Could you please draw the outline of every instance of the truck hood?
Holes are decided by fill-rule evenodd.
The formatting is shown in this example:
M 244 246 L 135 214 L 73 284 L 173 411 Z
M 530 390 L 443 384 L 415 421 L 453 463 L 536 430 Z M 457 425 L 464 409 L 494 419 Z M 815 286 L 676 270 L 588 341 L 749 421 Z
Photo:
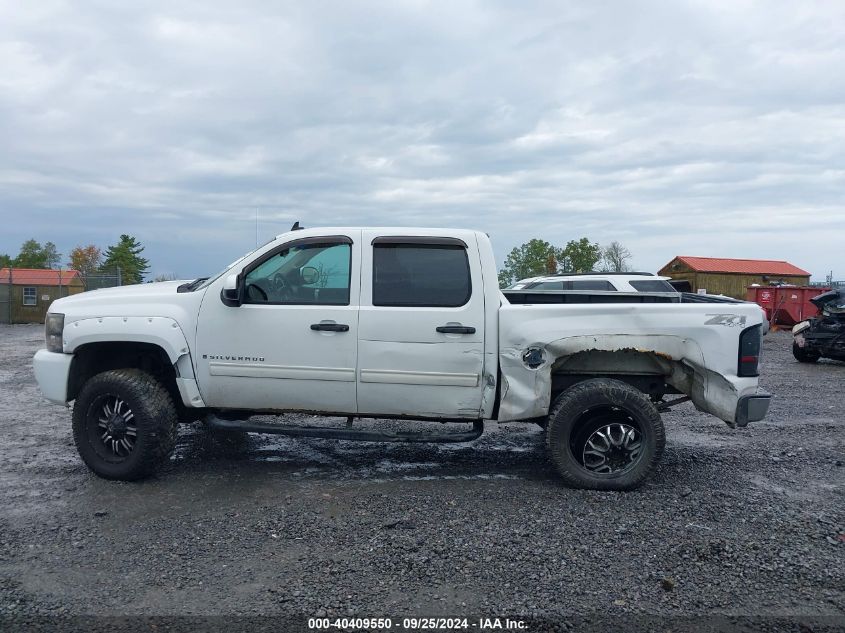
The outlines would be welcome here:
M 828 314 L 845 314 L 845 289 L 840 288 L 823 293 L 809 300 L 821 311 Z
M 113 316 L 173 316 L 174 312 L 180 312 L 190 305 L 199 305 L 204 291 L 178 293 L 176 289 L 186 281 L 182 280 L 133 285 L 88 291 L 56 300 L 50 306 L 49 311 L 66 314 L 66 322 L 87 318 Z

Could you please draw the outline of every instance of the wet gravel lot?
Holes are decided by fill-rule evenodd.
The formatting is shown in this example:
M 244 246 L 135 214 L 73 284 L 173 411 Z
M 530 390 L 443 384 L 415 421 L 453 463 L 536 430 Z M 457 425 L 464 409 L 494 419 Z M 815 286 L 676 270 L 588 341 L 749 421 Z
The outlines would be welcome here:
M 528 424 L 489 425 L 489 432 L 470 445 L 385 445 L 254 436 L 242 445 L 217 442 L 198 425 L 183 426 L 172 465 L 154 480 L 133 484 L 103 481 L 90 474 L 78 459 L 71 438 L 69 410 L 42 400 L 33 378 L 31 356 L 42 344 L 42 326 L 0 326 L 0 623 L 23 623 L 38 615 L 328 615 L 402 618 L 411 615 L 522 617 L 553 623 L 590 613 L 623 619 L 638 614 L 671 616 L 699 614 L 845 616 L 845 423 L 843 412 L 845 364 L 829 361 L 804 366 L 792 360 L 789 333 L 777 332 L 765 337 L 762 384 L 776 396 L 767 420 L 736 431 L 685 404 L 665 415 L 667 446 L 660 469 L 646 485 L 632 493 L 588 492 L 563 488 L 545 459 L 540 428 Z

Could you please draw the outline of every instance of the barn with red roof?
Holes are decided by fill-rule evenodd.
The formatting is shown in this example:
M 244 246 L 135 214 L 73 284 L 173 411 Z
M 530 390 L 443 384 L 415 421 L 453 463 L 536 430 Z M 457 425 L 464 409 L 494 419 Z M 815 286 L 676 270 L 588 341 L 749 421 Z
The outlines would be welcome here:
M 753 285 L 790 285 L 803 286 L 809 283 L 810 273 L 788 262 L 780 260 L 738 259 L 684 256 L 677 256 L 660 270 L 659 274 L 676 280 L 689 282 L 691 292 L 702 291 L 711 294 L 720 294 L 745 300 L 747 287 Z
M 84 291 L 84 284 L 79 272 L 74 270 L 35 269 L 18 268 L 0 268 L 0 323 L 43 323 L 49 306 L 55 299 Z

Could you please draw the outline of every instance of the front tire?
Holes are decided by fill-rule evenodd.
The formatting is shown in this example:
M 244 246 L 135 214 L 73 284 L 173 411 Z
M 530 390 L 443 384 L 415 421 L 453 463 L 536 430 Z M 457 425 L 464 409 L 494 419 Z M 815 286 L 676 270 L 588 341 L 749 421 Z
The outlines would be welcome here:
M 792 350 L 794 358 L 802 363 L 815 363 L 820 359 L 820 355 L 810 352 L 799 346 L 793 342 Z
M 656 467 L 665 446 L 665 432 L 659 412 L 647 396 L 625 383 L 617 380 L 601 378 L 585 380 L 571 387 L 559 395 L 550 411 L 547 432 L 547 454 L 568 486 L 599 490 L 630 490 L 640 485 Z
M 178 419 L 175 405 L 166 388 L 148 373 L 136 369 L 120 369 L 100 373 L 86 382 L 75 402 L 73 412 L 73 433 L 78 452 L 86 465 L 98 476 L 108 479 L 135 481 L 151 476 L 168 460 L 175 446 Z

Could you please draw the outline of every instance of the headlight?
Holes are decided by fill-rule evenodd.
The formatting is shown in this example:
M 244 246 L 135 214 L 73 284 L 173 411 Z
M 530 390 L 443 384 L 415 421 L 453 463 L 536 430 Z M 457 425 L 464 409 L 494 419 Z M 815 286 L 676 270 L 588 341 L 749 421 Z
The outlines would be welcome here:
M 46 346 L 49 352 L 63 353 L 63 340 L 64 314 L 60 313 L 48 313 L 46 319 L 45 324 Z
M 811 327 L 811 323 L 809 321 L 804 321 L 795 325 L 792 330 L 793 335 L 796 335 Z

